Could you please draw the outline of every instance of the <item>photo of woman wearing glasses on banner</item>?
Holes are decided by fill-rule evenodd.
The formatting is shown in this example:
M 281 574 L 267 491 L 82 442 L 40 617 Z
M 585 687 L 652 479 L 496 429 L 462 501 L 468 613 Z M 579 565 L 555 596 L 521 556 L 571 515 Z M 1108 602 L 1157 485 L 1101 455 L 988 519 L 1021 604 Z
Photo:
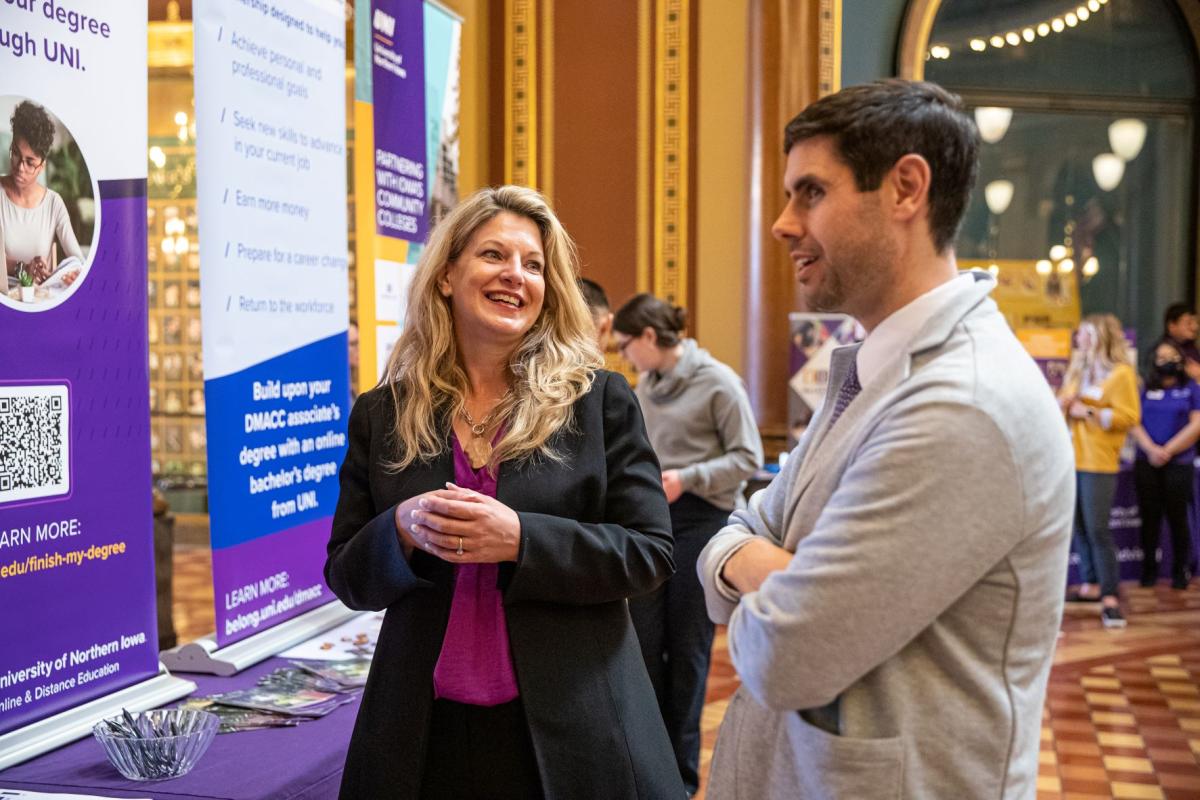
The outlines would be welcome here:
M 0 118 L 9 123 L 7 132 L 0 126 L 0 143 L 9 138 L 7 174 L 0 176 L 0 253 L 5 267 L 7 299 L 26 302 L 40 302 L 61 294 L 82 275 L 85 253 L 80 241 L 81 237 L 90 245 L 94 208 L 90 177 L 71 135 L 41 106 L 29 100 L 10 97 L 0 99 Z

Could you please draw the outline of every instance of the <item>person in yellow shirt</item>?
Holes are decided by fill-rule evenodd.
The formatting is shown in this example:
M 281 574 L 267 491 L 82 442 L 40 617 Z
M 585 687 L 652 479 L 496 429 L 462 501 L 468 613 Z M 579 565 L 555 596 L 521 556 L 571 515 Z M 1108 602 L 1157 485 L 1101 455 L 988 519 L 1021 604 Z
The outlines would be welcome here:
M 1109 525 L 1109 515 L 1115 490 L 1121 450 L 1128 432 L 1140 422 L 1140 406 L 1136 372 L 1131 364 L 1120 321 L 1113 314 L 1092 314 L 1084 318 L 1076 333 L 1075 346 L 1059 398 L 1070 429 L 1076 460 L 1076 505 L 1074 547 L 1078 555 L 1082 584 L 1069 590 L 1068 600 L 1101 602 L 1102 621 L 1106 627 L 1124 627 L 1126 623 L 1119 607 L 1117 555 Z

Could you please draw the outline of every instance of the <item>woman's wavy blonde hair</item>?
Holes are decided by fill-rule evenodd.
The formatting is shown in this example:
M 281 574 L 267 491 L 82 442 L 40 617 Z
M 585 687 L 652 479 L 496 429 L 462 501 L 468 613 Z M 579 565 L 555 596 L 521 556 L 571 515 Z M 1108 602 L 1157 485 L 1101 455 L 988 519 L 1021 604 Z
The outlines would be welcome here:
M 1130 351 L 1120 322 L 1116 316 L 1110 313 L 1094 313 L 1084 317 L 1079 326 L 1090 324 L 1097 332 L 1096 347 L 1090 351 L 1084 351 L 1074 347 L 1072 351 L 1069 366 L 1063 380 L 1063 387 L 1074 387 L 1077 392 L 1085 375 L 1101 380 L 1108 375 L 1117 364 L 1131 364 Z
M 385 466 L 396 472 L 418 461 L 432 460 L 444 451 L 446 426 L 463 409 L 469 382 L 458 351 L 450 300 L 439 291 L 439 280 L 460 256 L 478 229 L 504 211 L 532 220 L 540 232 L 545 260 L 545 293 L 541 313 L 510 358 L 511 390 L 495 413 L 508 422 L 488 465 L 493 472 L 502 460 L 518 460 L 539 454 L 556 461 L 562 457 L 548 445 L 554 433 L 572 424 L 572 405 L 590 389 L 596 370 L 604 363 L 594 340 L 592 320 L 577 283 L 578 259 L 575 245 L 542 196 L 532 189 L 516 186 L 485 188 L 460 203 L 434 228 L 420 258 L 410 290 L 404 329 L 388 361 L 382 382 L 388 384 L 394 400 L 395 459 Z

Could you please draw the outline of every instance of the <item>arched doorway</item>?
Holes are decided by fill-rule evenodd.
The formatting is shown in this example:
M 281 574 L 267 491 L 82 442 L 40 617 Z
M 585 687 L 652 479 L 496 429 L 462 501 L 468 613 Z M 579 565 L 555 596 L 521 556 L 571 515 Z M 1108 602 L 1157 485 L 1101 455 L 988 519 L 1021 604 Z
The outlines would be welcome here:
M 1112 311 L 1136 332 L 1140 348 L 1158 337 L 1163 307 L 1172 302 L 1196 297 L 1197 35 L 1200 31 L 1200 7 L 1168 0 L 920 0 L 910 5 L 901 42 L 899 71 L 903 76 L 928 78 L 960 94 L 976 113 L 984 138 L 980 177 L 957 244 L 960 259 L 1002 262 L 1007 259 L 1038 263 L 1036 281 L 1074 283 L 1082 312 Z

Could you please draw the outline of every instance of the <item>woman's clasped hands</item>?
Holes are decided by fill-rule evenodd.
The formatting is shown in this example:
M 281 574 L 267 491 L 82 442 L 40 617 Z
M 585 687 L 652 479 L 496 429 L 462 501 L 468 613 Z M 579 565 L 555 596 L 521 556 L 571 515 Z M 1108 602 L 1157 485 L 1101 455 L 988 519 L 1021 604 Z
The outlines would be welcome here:
M 398 505 L 395 514 L 395 523 L 407 558 L 417 548 L 451 563 L 494 563 L 517 560 L 521 532 L 519 517 L 512 509 L 495 499 L 483 494 L 447 483 L 447 488 L 417 495 Z

